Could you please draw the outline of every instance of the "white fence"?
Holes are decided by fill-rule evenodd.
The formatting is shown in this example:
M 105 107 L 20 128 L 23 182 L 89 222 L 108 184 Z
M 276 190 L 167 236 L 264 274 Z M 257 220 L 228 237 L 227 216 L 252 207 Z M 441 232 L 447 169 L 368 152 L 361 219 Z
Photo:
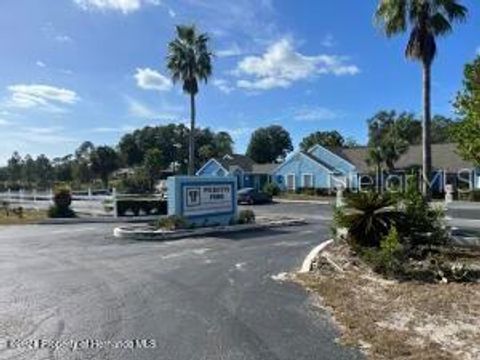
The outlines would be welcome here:
M 72 207 L 75 211 L 96 216 L 116 216 L 115 207 L 116 192 L 114 188 L 113 193 L 107 190 L 97 191 L 72 191 Z M 0 202 L 7 202 L 12 206 L 20 206 L 28 209 L 45 210 L 49 208 L 53 203 L 53 199 L 54 195 L 53 190 L 49 190 L 39 191 L 35 190 L 29 191 L 21 190 L 15 191 L 9 190 L 4 192 L 0 192 Z M 107 203 L 111 203 L 111 210 L 108 209 Z

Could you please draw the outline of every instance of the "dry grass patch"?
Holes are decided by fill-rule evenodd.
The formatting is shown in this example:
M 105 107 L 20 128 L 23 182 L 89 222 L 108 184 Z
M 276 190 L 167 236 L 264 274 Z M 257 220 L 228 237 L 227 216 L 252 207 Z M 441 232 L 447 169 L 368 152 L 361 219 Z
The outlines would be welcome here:
M 20 217 L 11 213 L 8 217 L 4 212 L 0 212 L 0 225 L 14 225 L 31 224 L 47 218 L 47 213 L 43 210 L 23 210 L 23 215 Z
M 296 279 L 320 296 L 322 305 L 330 310 L 341 329 L 343 342 L 348 345 L 358 346 L 372 359 L 480 359 L 480 283 L 461 284 L 457 283 L 439 284 L 430 284 L 415 282 L 399 282 L 395 280 L 387 280 L 374 273 L 358 259 L 351 255 L 347 246 L 337 245 L 324 252 L 317 262 L 316 270 L 309 274 L 298 275 Z M 339 265 L 344 271 L 337 271 L 331 266 L 331 260 Z M 325 261 L 324 256 L 328 257 L 330 261 Z

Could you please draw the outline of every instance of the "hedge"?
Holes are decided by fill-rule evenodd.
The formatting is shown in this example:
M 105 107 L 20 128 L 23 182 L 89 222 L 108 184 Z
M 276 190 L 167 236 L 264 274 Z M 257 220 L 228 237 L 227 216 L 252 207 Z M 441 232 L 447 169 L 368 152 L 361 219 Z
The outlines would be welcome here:
M 139 216 L 141 211 L 145 215 L 166 215 L 168 211 L 167 208 L 167 200 L 147 199 L 121 199 L 117 201 L 117 210 L 118 216 L 128 216 L 126 212 L 132 212 L 134 216 Z

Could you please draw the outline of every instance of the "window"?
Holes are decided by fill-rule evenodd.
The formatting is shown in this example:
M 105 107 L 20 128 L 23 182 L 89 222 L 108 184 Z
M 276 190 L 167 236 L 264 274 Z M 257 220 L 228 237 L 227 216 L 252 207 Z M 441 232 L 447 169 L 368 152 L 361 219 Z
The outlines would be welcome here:
M 314 187 L 313 180 L 313 174 L 303 174 L 303 178 L 302 176 L 303 181 L 302 186 L 305 188 L 312 188 Z
M 295 174 L 288 174 L 286 177 L 286 184 L 287 190 L 295 190 L 296 186 L 295 181 Z

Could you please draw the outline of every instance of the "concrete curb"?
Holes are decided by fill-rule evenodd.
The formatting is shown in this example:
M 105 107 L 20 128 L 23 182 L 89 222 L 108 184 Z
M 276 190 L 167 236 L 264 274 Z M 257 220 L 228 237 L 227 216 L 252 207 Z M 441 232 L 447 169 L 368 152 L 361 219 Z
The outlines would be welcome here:
M 38 221 L 33 224 L 42 225 L 61 225 L 78 224 L 99 223 L 103 223 L 107 224 L 110 223 L 114 224 L 123 223 L 144 223 L 158 220 L 160 216 L 156 215 L 154 216 L 125 217 L 116 218 L 110 217 L 88 217 L 66 218 L 50 218 Z
M 327 205 L 331 204 L 331 202 L 324 200 L 294 200 L 288 199 L 274 198 L 273 201 L 275 203 L 284 203 L 289 204 L 287 203 L 298 204 L 306 204 L 323 205 Z M 334 202 L 335 200 L 333 199 L 332 201 Z
M 299 273 L 307 273 L 311 271 L 313 262 L 320 252 L 324 251 L 329 246 L 334 243 L 334 239 L 330 239 L 320 244 L 311 250 L 310 252 L 304 260 L 304 261 L 301 268 L 298 272 Z
M 308 223 L 305 219 L 281 219 L 283 220 L 273 221 L 262 224 L 252 224 L 234 225 L 211 228 L 202 228 L 190 230 L 173 231 L 153 230 L 134 228 L 116 227 L 113 233 L 114 237 L 128 240 L 155 241 L 164 241 L 203 236 L 213 236 L 225 234 L 253 231 L 257 231 L 283 227 L 298 226 L 304 225 Z

